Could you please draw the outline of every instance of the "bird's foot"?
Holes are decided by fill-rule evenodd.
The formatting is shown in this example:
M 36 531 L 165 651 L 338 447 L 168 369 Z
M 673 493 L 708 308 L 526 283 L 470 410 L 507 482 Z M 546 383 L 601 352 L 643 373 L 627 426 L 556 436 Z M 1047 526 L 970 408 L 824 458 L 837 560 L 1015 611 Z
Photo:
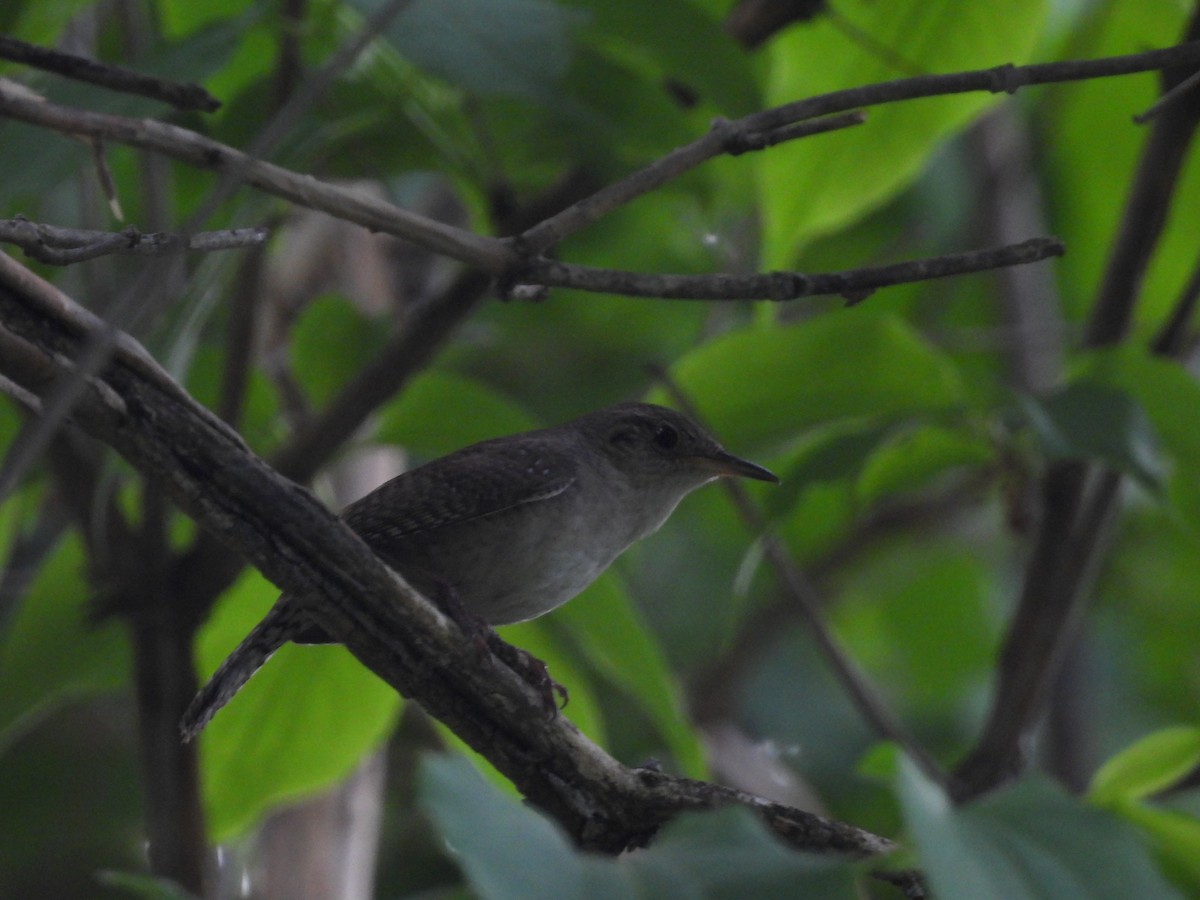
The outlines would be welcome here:
M 549 673 L 547 663 L 525 650 L 507 643 L 493 632 L 490 637 L 489 646 L 493 655 L 518 674 L 540 694 L 548 714 L 552 716 L 567 705 L 570 696 L 565 686 L 555 681 Z
M 481 655 L 489 655 L 489 643 L 496 633 L 482 617 L 469 611 L 462 602 L 457 592 L 451 585 L 442 582 L 436 585 L 433 599 L 442 612 L 456 624 L 466 639 L 473 643 Z
M 569 696 L 567 689 L 550 676 L 546 663 L 528 652 L 505 642 L 483 618 L 469 611 L 462 603 L 457 593 L 450 585 L 443 583 L 438 585 L 434 599 L 442 610 L 460 629 L 466 639 L 472 642 L 482 657 L 498 659 L 519 675 L 540 693 L 549 715 L 553 715 L 566 706 Z

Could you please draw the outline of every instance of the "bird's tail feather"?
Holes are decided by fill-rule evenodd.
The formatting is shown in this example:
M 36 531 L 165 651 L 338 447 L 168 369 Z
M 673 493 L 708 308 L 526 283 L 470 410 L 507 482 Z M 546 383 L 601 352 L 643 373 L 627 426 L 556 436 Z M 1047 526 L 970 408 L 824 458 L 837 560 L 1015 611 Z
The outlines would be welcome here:
M 188 707 L 180 723 L 183 740 L 189 743 L 212 718 L 280 647 L 289 640 L 296 627 L 296 615 L 291 604 L 281 598 L 264 618 L 233 651 L 199 692 Z

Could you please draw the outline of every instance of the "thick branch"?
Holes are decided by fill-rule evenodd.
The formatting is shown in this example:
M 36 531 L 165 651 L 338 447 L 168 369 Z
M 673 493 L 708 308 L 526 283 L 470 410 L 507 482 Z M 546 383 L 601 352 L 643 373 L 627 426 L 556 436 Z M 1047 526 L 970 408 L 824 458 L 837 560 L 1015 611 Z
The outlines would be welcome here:
M 560 716 L 547 717 L 541 695 L 510 669 L 481 661 L 475 647 L 433 607 L 382 565 L 357 536 L 304 489 L 282 478 L 251 453 L 234 431 L 194 401 L 161 371 L 154 376 L 116 359 L 96 378 L 105 388 L 86 396 L 77 407 L 76 421 L 119 452 L 205 527 L 213 530 L 282 589 L 302 600 L 313 619 L 384 680 L 421 704 L 485 756 L 531 800 L 555 817 L 583 846 L 610 852 L 645 843 L 663 823 L 680 811 L 734 802 L 752 806 L 783 839 L 805 849 L 863 856 L 892 849 L 892 843 L 859 829 L 722 788 L 621 766 Z M 82 341 L 53 311 L 69 301 L 45 284 L 11 277 L 10 265 L 0 269 L 0 331 L 49 361 L 70 357 Z M 25 379 L 25 370 L 10 371 L 8 353 L 2 356 L 3 373 L 36 394 L 45 382 Z

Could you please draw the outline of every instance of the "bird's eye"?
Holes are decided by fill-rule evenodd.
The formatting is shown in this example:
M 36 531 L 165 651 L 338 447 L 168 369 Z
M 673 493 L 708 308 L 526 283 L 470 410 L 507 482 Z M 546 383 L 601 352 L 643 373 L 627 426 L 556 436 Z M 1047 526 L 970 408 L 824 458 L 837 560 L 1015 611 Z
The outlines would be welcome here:
M 654 434 L 654 442 L 661 448 L 668 450 L 672 449 L 678 444 L 679 438 L 679 434 L 676 428 L 668 424 L 661 424 L 656 427 Z

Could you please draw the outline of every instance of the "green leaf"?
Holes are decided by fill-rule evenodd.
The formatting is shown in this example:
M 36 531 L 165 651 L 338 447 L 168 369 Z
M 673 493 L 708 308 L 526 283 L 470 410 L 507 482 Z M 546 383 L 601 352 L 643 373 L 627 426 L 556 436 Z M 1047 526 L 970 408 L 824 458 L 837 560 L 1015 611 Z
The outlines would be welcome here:
M 342 296 L 330 295 L 319 298 L 308 306 L 291 334 L 290 355 L 293 372 L 314 405 L 323 405 L 359 370 L 363 363 L 385 341 L 385 332 L 378 323 L 365 316 L 348 300 Z
M 544 101 L 554 83 L 565 75 L 572 56 L 572 31 L 583 22 L 583 17 L 556 4 L 539 0 L 415 0 L 394 19 L 386 34 L 400 52 L 420 66 L 473 93 L 485 96 L 499 94 Z M 372 13 L 383 4 L 378 0 L 356 0 L 356 5 Z
M 614 573 L 610 572 L 552 615 L 555 621 L 566 625 L 578 647 L 584 651 L 590 663 L 637 701 L 649 716 L 669 748 L 681 773 L 693 778 L 703 778 L 707 773 L 704 750 L 688 719 L 681 688 L 653 634 Z
M 450 755 L 428 757 L 420 766 L 419 800 L 450 847 L 474 890 L 484 900 L 496 900 L 553 897 L 568 900 L 606 897 L 615 899 L 634 896 L 622 870 L 597 858 L 576 853 L 556 824 L 504 794 L 483 780 L 464 758 Z
M 810 443 L 795 463 L 789 466 L 783 481 L 784 491 L 801 488 L 815 482 L 851 479 L 858 474 L 893 429 L 889 423 L 875 424 L 853 420 L 838 423 Z
M 757 90 L 750 65 L 751 59 L 722 28 L 718 19 L 697 8 L 695 3 L 683 0 L 569 0 L 570 4 L 587 10 L 590 17 L 587 31 L 581 36 L 608 47 L 614 59 L 636 60 L 656 80 L 670 79 L 696 91 L 700 102 L 712 105 L 729 117 L 745 115 L 758 107 Z
M 1126 900 L 1131 897 L 1180 898 L 1155 868 L 1135 834 L 1115 818 L 1077 802 L 1043 780 L 1029 779 L 964 808 L 957 807 L 906 758 L 902 764 L 898 790 L 905 817 L 919 850 L 921 865 L 938 900 Z
M 1143 830 L 1149 837 L 1166 873 L 1190 896 L 1200 896 L 1200 821 L 1196 817 L 1172 810 L 1158 809 L 1145 804 L 1133 802 L 1118 802 L 1113 810 Z
M 213 839 L 221 839 L 244 830 L 275 804 L 309 795 L 340 781 L 389 734 L 401 703 L 397 694 L 339 646 L 301 646 L 286 644 L 207 726 L 200 739 L 203 790 Z M 251 570 L 223 597 L 198 639 L 197 650 L 201 672 L 209 675 L 270 608 L 279 592 L 258 573 Z
M 866 506 L 891 495 L 916 490 L 953 468 L 984 465 L 994 458 L 992 446 L 974 430 L 966 426 L 957 428 L 934 425 L 922 425 L 896 434 L 874 453 L 863 470 L 857 485 L 858 496 Z
M 436 458 L 479 441 L 532 429 L 537 426 L 523 409 L 491 388 L 470 378 L 439 370 L 427 370 L 415 379 L 396 400 L 386 406 L 381 414 L 376 435 L 378 440 L 399 445 L 426 459 Z
M 770 70 L 766 104 L 782 104 L 834 90 L 898 78 L 913 72 L 942 73 L 1026 61 L 1036 42 L 1047 5 L 1040 0 L 1023 0 L 1002 4 L 966 4 L 952 0 L 897 0 L 886 4 L 859 0 L 838 4 L 838 16 L 866 35 L 878 46 L 865 45 L 829 16 L 779 34 L 768 47 Z M 998 100 L 993 95 L 976 92 L 869 107 L 867 124 L 854 129 L 785 144 L 758 155 L 759 194 L 764 214 L 764 268 L 792 268 L 804 243 L 847 225 L 880 205 L 912 181 L 936 146 Z
M 97 873 L 97 880 L 104 886 L 120 890 L 123 894 L 148 900 L 194 900 L 195 896 L 171 879 L 134 872 L 106 870 Z
M 891 741 L 877 741 L 858 760 L 855 770 L 858 775 L 885 784 L 890 784 L 896 782 L 904 752 L 899 745 Z
M 848 502 L 851 498 L 850 488 L 866 463 L 895 426 L 889 422 L 879 423 L 870 418 L 837 421 L 825 428 L 815 428 L 780 459 L 772 460 L 769 467 L 780 477 L 781 483 L 762 494 L 766 510 L 772 519 L 796 514 L 797 505 L 802 506 L 816 488 L 835 489 L 842 492 Z
M 629 860 L 639 889 L 637 896 L 665 900 L 686 897 L 708 900 L 751 898 L 758 900 L 813 898 L 851 900 L 860 896 L 850 862 L 788 850 L 773 836 L 748 808 L 732 807 L 713 811 L 684 814 L 668 825 L 650 849 Z
M 1052 459 L 1096 459 L 1133 476 L 1148 488 L 1156 488 L 1161 478 L 1151 425 L 1140 404 L 1126 393 L 1095 383 L 1077 381 L 1046 397 L 1036 398 L 1025 396 L 1021 398 L 1022 408 L 1046 456 Z
M 996 634 L 990 602 L 995 589 L 993 575 L 974 544 L 949 536 L 934 540 L 902 539 L 863 560 L 842 578 L 841 600 L 832 614 L 838 633 L 854 651 L 854 655 L 881 683 L 903 686 L 901 696 L 909 709 L 919 710 L 923 718 L 948 717 L 956 706 L 978 699 L 968 691 L 984 683 L 994 659 Z
M 960 406 L 965 400 L 964 386 L 952 362 L 897 318 L 854 309 L 783 327 L 741 329 L 714 340 L 681 358 L 671 373 L 725 443 L 743 452 L 792 440 L 800 429 L 848 418 L 873 416 L 886 421 Z M 667 399 L 664 390 L 654 393 L 661 403 Z
M 1057 278 L 1071 321 L 1081 317 L 1093 302 L 1120 221 L 1127 213 L 1127 192 L 1119 187 L 1128 183 L 1147 142 L 1146 128 L 1133 122 L 1132 117 L 1148 108 L 1160 94 L 1160 73 L 1148 72 L 1116 78 L 1095 79 L 1047 87 L 1038 124 L 1053 130 L 1053 139 L 1045 142 L 1046 170 L 1051 176 L 1047 208 L 1055 215 L 1049 227 L 1071 249 L 1056 265 Z M 1141 52 L 1150 47 L 1170 47 L 1182 39 L 1190 8 L 1187 4 L 1138 0 L 1112 0 L 1085 13 L 1083 27 L 1070 30 L 1060 58 L 1085 59 Z M 1200 203 L 1173 203 L 1169 223 L 1156 245 L 1134 309 L 1138 330 L 1156 328 L 1165 318 L 1196 263 L 1195 235 L 1200 232 Z M 1174 192 L 1179 199 L 1200 196 L 1200 167 L 1193 156 Z
M 1200 726 L 1179 726 L 1161 730 L 1146 736 L 1106 761 L 1094 775 L 1089 793 L 1091 801 L 1100 806 L 1111 806 L 1115 801 L 1140 799 L 1168 788 L 1200 765 Z
M 48 556 L 0 643 L 0 752 L 55 707 L 78 698 L 118 689 L 128 684 L 130 651 L 126 634 L 114 620 L 95 625 L 88 623 L 88 592 L 85 576 L 85 559 L 80 539 L 73 532 Z
M 577 852 L 554 823 L 489 786 L 461 757 L 428 757 L 421 766 L 419 797 L 424 807 L 453 851 L 473 890 L 485 900 L 522 900 L 533 897 L 552 897 L 563 900 L 676 900 L 680 898 L 776 898 L 819 897 L 831 900 L 856 897 L 851 869 L 846 865 L 789 851 L 771 836 L 748 809 L 730 809 L 686 815 L 669 825 L 649 849 L 619 860 Z
M 1196 427 L 1196 410 L 1200 408 L 1200 386 L 1195 377 L 1176 361 L 1155 356 L 1139 346 L 1096 351 L 1085 356 L 1080 363 L 1082 377 L 1125 393 L 1134 398 L 1148 417 L 1162 446 L 1173 458 L 1176 470 L 1171 482 L 1169 495 L 1173 504 L 1196 531 L 1200 529 L 1200 482 L 1195 473 L 1200 471 L 1200 428 Z

